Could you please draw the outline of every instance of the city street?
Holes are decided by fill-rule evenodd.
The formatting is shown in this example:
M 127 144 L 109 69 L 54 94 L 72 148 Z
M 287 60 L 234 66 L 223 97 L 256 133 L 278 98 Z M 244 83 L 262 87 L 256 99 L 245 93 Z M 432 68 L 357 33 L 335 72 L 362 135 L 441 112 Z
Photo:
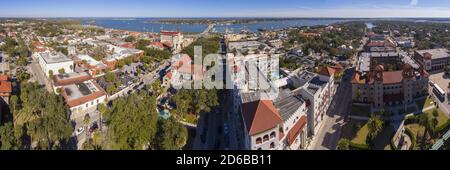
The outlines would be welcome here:
M 323 121 L 322 126 L 314 137 L 308 149 L 311 150 L 336 150 L 338 142 L 340 138 L 341 132 L 342 126 L 343 128 L 345 118 L 348 113 L 351 103 L 351 86 L 350 82 L 351 76 L 354 72 L 351 70 L 347 70 L 345 75 L 342 80 L 342 81 L 337 90 L 335 97 L 334 97 L 327 114 Z
M 83 115 L 89 113 L 90 119 L 89 125 L 86 127 L 85 127 L 84 122 L 84 116 L 80 116 L 71 120 L 75 123 L 74 129 L 76 132 L 76 130 L 81 127 L 84 127 L 85 129 L 84 132 L 76 136 L 75 132 L 73 134 L 76 138 L 77 144 L 76 144 L 78 149 L 82 149 L 83 142 L 84 143 L 87 139 L 87 131 L 88 131 L 90 126 L 95 122 L 97 122 L 99 126 L 101 125 L 99 112 L 97 112 L 95 108 L 91 108 L 91 109 L 82 114 Z
M 33 59 L 33 61 L 28 65 L 30 72 L 33 76 L 33 80 L 34 79 L 41 85 L 45 86 L 46 88 L 49 92 L 53 92 L 53 89 L 51 84 L 48 80 L 46 76 L 43 72 L 39 65 L 38 61 L 35 60 L 37 59 Z
M 6 60 L 6 56 L 1 52 L 0 53 L 0 62 L 1 60 L 0 65 L 0 71 L 4 73 L 4 72 L 9 70 L 8 62 L 4 61 Z

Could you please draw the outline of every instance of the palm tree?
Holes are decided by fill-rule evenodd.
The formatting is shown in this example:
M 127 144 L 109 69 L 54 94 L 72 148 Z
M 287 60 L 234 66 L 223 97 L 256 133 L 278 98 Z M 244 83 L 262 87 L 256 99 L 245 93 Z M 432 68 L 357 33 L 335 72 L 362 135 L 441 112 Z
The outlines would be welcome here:
M 90 115 L 88 114 L 86 114 L 83 121 L 84 126 L 88 127 L 87 126 L 89 125 L 90 121 Z
M 419 124 L 425 127 L 425 128 L 422 139 L 422 144 L 424 143 L 427 135 L 429 124 L 429 120 L 427 115 L 425 114 L 421 114 L 421 116 L 420 114 L 418 118 L 419 120 Z
M 372 141 L 373 141 L 380 132 L 382 131 L 383 127 L 383 122 L 378 116 L 372 115 L 370 119 L 368 121 L 367 125 L 369 133 L 368 132 L 369 136 L 368 136 L 371 142 Z

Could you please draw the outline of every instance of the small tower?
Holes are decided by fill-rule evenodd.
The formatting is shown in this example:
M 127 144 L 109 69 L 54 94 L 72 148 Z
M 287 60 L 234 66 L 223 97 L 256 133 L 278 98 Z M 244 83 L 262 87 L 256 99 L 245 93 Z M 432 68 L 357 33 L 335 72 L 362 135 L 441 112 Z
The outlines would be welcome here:
M 409 64 L 404 64 L 403 69 L 403 74 L 402 72 L 403 80 L 403 92 L 405 104 L 407 103 L 411 103 L 413 100 L 413 88 L 414 71 L 413 67 Z
M 373 74 L 374 82 L 374 95 L 373 93 L 374 101 L 374 107 L 376 108 L 380 108 L 384 106 L 384 95 L 383 78 L 384 66 L 382 65 L 378 65 L 374 70 Z

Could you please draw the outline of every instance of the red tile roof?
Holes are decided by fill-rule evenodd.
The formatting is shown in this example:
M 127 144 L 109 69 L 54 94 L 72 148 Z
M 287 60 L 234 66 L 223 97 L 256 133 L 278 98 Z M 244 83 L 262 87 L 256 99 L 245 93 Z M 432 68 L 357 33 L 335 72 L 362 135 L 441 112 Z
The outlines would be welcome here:
M 11 82 L 7 81 L 0 81 L 0 93 L 11 93 L 12 91 L 12 86 Z
M 54 76 L 53 78 L 55 87 L 56 86 L 63 86 L 71 84 L 80 83 L 85 82 L 83 81 L 87 81 L 93 78 L 89 75 L 84 75 L 86 76 L 73 77 L 75 78 L 61 79 L 57 78 L 57 76 Z
M 173 36 L 177 36 L 180 32 L 178 31 L 161 31 L 161 35 Z
M 151 45 L 151 46 L 160 48 L 164 48 L 164 44 L 160 42 L 153 42 L 149 44 Z
M 385 44 L 385 42 L 383 41 L 373 41 L 371 42 L 370 42 L 365 46 L 370 47 L 378 47 L 386 45 Z
M 85 96 L 72 100 L 68 101 L 68 97 L 66 93 L 65 89 L 63 89 L 62 95 L 65 99 L 67 104 L 69 107 L 73 107 L 81 105 L 106 95 L 106 92 L 103 91 L 103 89 L 101 89 L 97 83 L 93 82 L 92 82 L 99 90 L 89 95 Z M 101 102 L 103 101 L 98 101 Z
M 0 75 L 0 81 L 8 81 L 8 76 L 4 75 Z
M 287 141 L 290 147 L 295 141 L 295 140 L 300 133 L 301 135 L 302 130 L 306 127 L 306 116 L 302 116 L 297 122 L 294 126 L 289 132 L 287 135 Z
M 260 101 L 256 101 L 248 103 L 243 104 L 242 108 L 243 112 L 244 122 L 246 126 L 248 134 L 252 136 L 253 135 L 264 132 L 273 128 L 282 123 L 282 119 L 273 104 L 272 101 L 268 100 L 258 100 Z
M 131 43 L 123 43 L 125 44 L 121 44 L 120 46 L 126 48 L 134 48 L 134 45 Z
M 172 79 L 173 74 L 171 73 L 173 72 L 169 72 L 165 75 L 170 79 Z
M 332 66 L 323 67 L 319 70 L 318 74 L 330 77 L 330 76 L 334 75 L 334 74 L 342 71 L 343 70 L 343 66 L 339 64 Z
M 403 71 L 391 71 L 389 72 L 383 72 L 383 84 L 394 84 L 402 82 L 403 78 Z

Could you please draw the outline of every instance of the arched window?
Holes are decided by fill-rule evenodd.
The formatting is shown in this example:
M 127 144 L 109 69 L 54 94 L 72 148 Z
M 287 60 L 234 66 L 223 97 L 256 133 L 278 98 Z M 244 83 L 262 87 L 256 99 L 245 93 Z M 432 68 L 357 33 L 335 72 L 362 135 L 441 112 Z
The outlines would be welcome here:
M 271 140 L 272 139 L 276 137 L 276 133 L 274 132 L 273 131 L 270 135 Z
M 265 135 L 263 138 L 263 142 L 265 142 L 269 140 L 269 135 Z
M 270 145 L 270 149 L 274 149 L 275 147 L 275 145 L 273 141 Z
M 256 144 L 261 144 L 262 143 L 262 139 L 261 138 L 257 138 L 256 140 Z

